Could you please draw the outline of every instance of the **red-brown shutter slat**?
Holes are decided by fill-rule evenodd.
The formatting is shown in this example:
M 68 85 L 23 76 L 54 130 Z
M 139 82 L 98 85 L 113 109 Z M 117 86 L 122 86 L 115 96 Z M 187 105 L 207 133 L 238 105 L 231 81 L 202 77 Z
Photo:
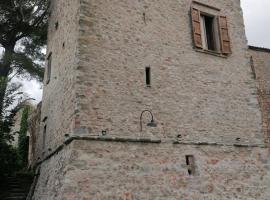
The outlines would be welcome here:
M 221 45 L 221 49 L 222 53 L 226 54 L 230 54 L 231 52 L 231 44 L 229 34 L 228 28 L 227 17 L 225 16 L 219 16 L 219 21 L 220 35 Z
M 200 12 L 199 10 L 195 8 L 191 8 L 191 13 L 193 29 L 193 34 L 195 47 L 199 48 L 203 48 L 202 43 L 201 27 L 200 22 Z

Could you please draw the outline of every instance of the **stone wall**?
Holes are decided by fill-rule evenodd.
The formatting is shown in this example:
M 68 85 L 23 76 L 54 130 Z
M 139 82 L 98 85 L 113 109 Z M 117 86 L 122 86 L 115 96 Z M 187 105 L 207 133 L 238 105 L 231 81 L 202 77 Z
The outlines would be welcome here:
M 40 167 L 39 175 L 38 173 L 37 175 L 39 178 L 37 184 L 33 187 L 35 187 L 35 191 L 32 200 L 47 200 L 64 199 L 63 196 L 63 187 L 67 182 L 65 178 L 65 175 L 67 170 L 69 166 L 68 165 L 69 161 L 71 158 L 71 152 L 67 146 L 65 149 L 49 159 L 44 161 Z
M 82 200 L 148 200 L 152 199 L 171 200 L 179 199 L 190 200 L 200 200 L 204 199 L 211 200 L 245 199 L 246 200 L 268 200 L 270 196 L 269 184 L 270 180 L 270 155 L 266 148 L 255 147 L 251 148 L 231 146 L 216 145 L 185 145 L 169 143 L 164 143 L 156 144 L 152 143 L 122 142 L 99 142 L 94 140 L 92 141 L 75 141 L 72 146 L 73 150 L 64 151 L 70 155 L 66 168 L 62 165 L 63 160 L 58 159 L 63 155 L 58 155 L 50 161 L 46 161 L 43 168 L 46 172 L 40 173 L 46 176 L 42 178 L 42 184 L 38 186 L 44 190 L 33 199 L 41 199 Z M 189 175 L 185 155 L 193 155 L 195 159 L 195 170 L 194 175 Z
M 29 114 L 28 120 L 28 124 L 29 142 L 28 161 L 28 166 L 31 168 L 33 168 L 38 161 L 40 161 L 41 158 L 37 156 L 40 156 L 40 152 L 42 151 L 40 143 L 41 145 L 42 143 L 42 137 L 40 133 L 39 134 L 40 129 L 41 115 L 41 111 L 42 103 L 40 102 L 35 109 L 33 108 Z
M 263 121 L 263 128 L 264 132 L 268 137 L 268 141 L 270 141 L 270 51 L 269 49 L 254 47 L 250 47 L 249 50 L 251 57 L 252 64 L 254 68 L 255 78 L 257 83 L 258 93 L 258 97 L 261 108 L 262 115 Z
M 43 156 L 47 155 L 54 149 L 64 142 L 65 138 L 65 134 L 70 134 L 73 132 L 75 111 L 75 71 L 77 60 L 77 42 L 78 36 L 79 12 L 79 0 L 55 0 L 51 2 L 50 19 L 48 34 L 49 41 L 48 39 L 47 55 L 51 54 L 52 61 L 50 82 L 47 83 L 48 70 L 46 69 L 44 81 L 43 102 L 42 110 L 40 134 L 43 135 L 43 131 L 45 124 L 46 126 L 45 148 L 43 150 Z M 41 151 L 39 157 L 43 157 Z M 40 144 L 42 147 L 42 142 Z
M 21 126 L 20 128 L 21 124 L 21 120 L 23 112 L 23 111 L 26 105 L 29 109 L 29 113 L 31 113 L 34 109 L 35 106 L 28 102 L 26 102 L 25 106 L 22 106 L 21 108 L 16 114 L 14 118 L 14 123 L 12 127 L 11 128 L 11 132 L 10 134 L 12 135 L 13 139 L 10 143 L 10 145 L 11 145 L 15 148 L 17 148 L 19 144 L 18 145 L 19 141 L 19 133 Z M 29 132 L 27 132 L 27 136 L 29 136 Z
M 220 9 L 219 15 L 224 15 L 228 16 L 229 30 L 232 46 L 232 54 L 227 57 L 216 56 L 196 51 L 193 46 L 192 32 L 190 16 L 191 0 L 178 1 L 170 0 L 140 1 L 113 1 L 83 0 L 81 6 L 79 45 L 79 64 L 77 82 L 78 122 L 81 128 L 80 133 L 99 135 L 103 130 L 112 135 L 153 135 L 159 137 L 172 138 L 180 134 L 188 141 L 202 141 L 232 143 L 237 138 L 249 143 L 261 143 L 264 139 L 261 130 L 261 121 L 257 98 L 255 84 L 251 74 L 242 14 L 239 1 L 231 0 L 201 0 L 204 4 L 212 5 Z M 148 128 L 144 125 L 150 120 L 148 115 L 143 116 L 144 122 L 143 133 L 140 133 L 139 119 L 141 112 L 146 109 L 152 110 L 159 127 L 153 129 Z M 145 87 L 145 66 L 150 66 L 152 73 L 152 87 Z

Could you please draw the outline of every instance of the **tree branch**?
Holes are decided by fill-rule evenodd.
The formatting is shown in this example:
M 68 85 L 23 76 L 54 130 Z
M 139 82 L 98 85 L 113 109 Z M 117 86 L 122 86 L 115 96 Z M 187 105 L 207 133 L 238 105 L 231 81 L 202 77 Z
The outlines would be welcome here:
M 43 76 L 44 70 L 39 64 L 34 63 L 32 59 L 25 54 L 23 53 L 14 53 L 14 61 L 13 63 L 14 67 L 18 69 L 18 73 L 20 74 L 22 72 L 26 72 L 32 76 L 40 80 L 42 80 Z
M 15 77 L 19 74 L 19 72 L 15 72 L 17 73 L 13 73 L 15 74 L 13 75 L 12 76 L 8 78 L 8 82 L 9 82 Z
M 34 12 L 33 12 L 32 16 L 34 16 L 42 9 L 43 1 L 45 0 L 38 0 L 40 1 L 36 1 L 36 2 L 33 6 L 33 8 L 38 7 L 38 9 Z
M 34 21 L 35 22 L 31 25 L 35 27 L 40 25 L 40 24 L 43 20 L 47 14 L 49 8 L 48 6 L 40 17 L 38 17 L 36 22 Z

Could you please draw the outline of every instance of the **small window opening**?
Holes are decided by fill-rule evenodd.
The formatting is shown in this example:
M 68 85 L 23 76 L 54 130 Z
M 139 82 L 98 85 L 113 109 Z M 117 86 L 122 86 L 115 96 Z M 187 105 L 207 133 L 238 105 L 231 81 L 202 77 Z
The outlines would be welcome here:
M 46 140 L 46 136 L 47 132 L 46 134 L 47 130 L 47 125 L 44 125 L 43 130 L 43 135 L 42 148 L 44 152 L 45 148 Z
M 102 135 L 105 136 L 107 135 L 107 130 L 102 130 Z
M 51 75 L 51 71 L 52 57 L 52 53 L 50 53 L 47 59 L 47 64 L 48 62 L 47 67 L 47 79 L 46 83 L 48 84 L 50 81 Z
M 147 14 L 143 13 L 143 20 L 146 25 L 146 15 Z
M 55 30 L 57 30 L 59 26 L 59 23 L 57 21 L 55 24 Z
M 201 15 L 201 19 L 202 33 L 202 37 L 203 47 L 206 49 L 214 51 L 217 50 L 216 44 L 215 31 L 215 17 L 210 16 L 206 15 Z
M 190 175 L 194 175 L 195 173 L 195 163 L 194 156 L 192 155 L 186 155 L 186 163 L 188 171 L 189 176 Z
M 45 122 L 48 118 L 49 117 L 45 116 L 42 121 L 43 122 Z
M 146 85 L 147 87 L 151 87 L 151 68 L 150 67 L 146 67 L 145 69 L 146 75 Z

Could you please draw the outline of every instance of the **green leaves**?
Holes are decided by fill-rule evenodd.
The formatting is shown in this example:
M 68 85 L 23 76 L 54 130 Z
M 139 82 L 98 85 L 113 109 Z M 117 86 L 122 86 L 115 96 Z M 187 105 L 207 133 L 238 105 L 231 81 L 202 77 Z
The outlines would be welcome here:
M 22 98 L 17 99 L 19 94 L 21 94 L 19 90 L 21 86 L 20 84 L 12 83 L 8 85 L 7 90 L 6 85 L 8 80 L 0 76 L 0 92 L 6 89 L 5 96 L 3 103 L 2 111 L 0 114 L 0 160 L 4 162 L 0 162 L 0 176 L 5 173 L 9 174 L 20 168 L 25 167 L 27 163 L 27 159 L 28 141 L 26 134 L 28 125 L 27 126 L 27 121 L 29 109 L 29 105 L 26 105 L 26 100 Z M 14 124 L 15 116 L 20 114 L 19 110 L 23 109 L 21 121 L 21 127 L 19 133 L 19 147 L 18 151 L 13 147 L 9 144 L 14 140 L 14 135 L 11 134 L 11 130 Z
M 0 44 L 5 50 L 5 54 L 2 63 L 9 63 L 0 67 L 7 68 L 6 70 L 0 70 L 0 76 L 6 76 L 7 73 L 1 74 L 1 71 L 9 70 L 9 74 L 14 71 L 13 67 L 22 74 L 25 73 L 41 81 L 43 77 L 44 54 L 41 52 L 45 48 L 47 37 L 47 30 L 49 2 L 48 0 L 0 0 Z
M 16 68 L 17 73 L 21 75 L 23 74 L 26 75 L 30 75 L 30 77 L 35 78 L 41 81 L 43 80 L 44 69 L 39 63 L 35 63 L 33 59 L 26 54 L 24 53 L 14 53 L 13 62 L 13 67 Z
M 29 110 L 30 110 L 29 106 L 25 106 L 25 107 L 23 110 L 21 119 L 19 135 L 18 152 L 20 160 L 21 165 L 24 167 L 26 167 L 28 159 L 28 147 L 29 143 L 27 135 L 28 124 L 28 120 Z
M 13 126 L 14 122 L 14 118 L 16 114 L 21 108 L 22 105 L 20 100 L 17 104 L 16 102 L 18 98 L 18 91 L 22 85 L 14 83 L 10 84 L 7 88 L 7 79 L 1 78 L 0 79 L 0 93 L 4 93 L 2 92 L 5 91 L 5 97 L 1 106 L 2 106 L 0 116 L 0 138 L 1 138 L 7 142 L 11 142 L 13 140 L 13 136 L 10 134 L 12 126 Z
M 11 128 L 14 122 L 14 118 L 17 112 L 22 108 L 24 101 L 23 99 L 18 98 L 20 85 L 15 83 L 9 84 L 10 80 L 9 75 L 14 74 L 35 78 L 42 81 L 44 70 L 44 60 L 45 56 L 42 52 L 45 47 L 47 38 L 47 28 L 49 4 L 49 0 L 0 0 L 0 47 L 4 47 L 4 54 L 0 59 L 0 161 L 0 174 L 2 174 L 16 165 L 16 153 L 12 147 L 8 143 L 12 141 Z M 21 160 L 24 165 L 27 158 L 25 151 L 27 147 L 26 141 L 27 119 L 28 111 L 24 109 L 23 113 L 20 134 L 20 150 Z

